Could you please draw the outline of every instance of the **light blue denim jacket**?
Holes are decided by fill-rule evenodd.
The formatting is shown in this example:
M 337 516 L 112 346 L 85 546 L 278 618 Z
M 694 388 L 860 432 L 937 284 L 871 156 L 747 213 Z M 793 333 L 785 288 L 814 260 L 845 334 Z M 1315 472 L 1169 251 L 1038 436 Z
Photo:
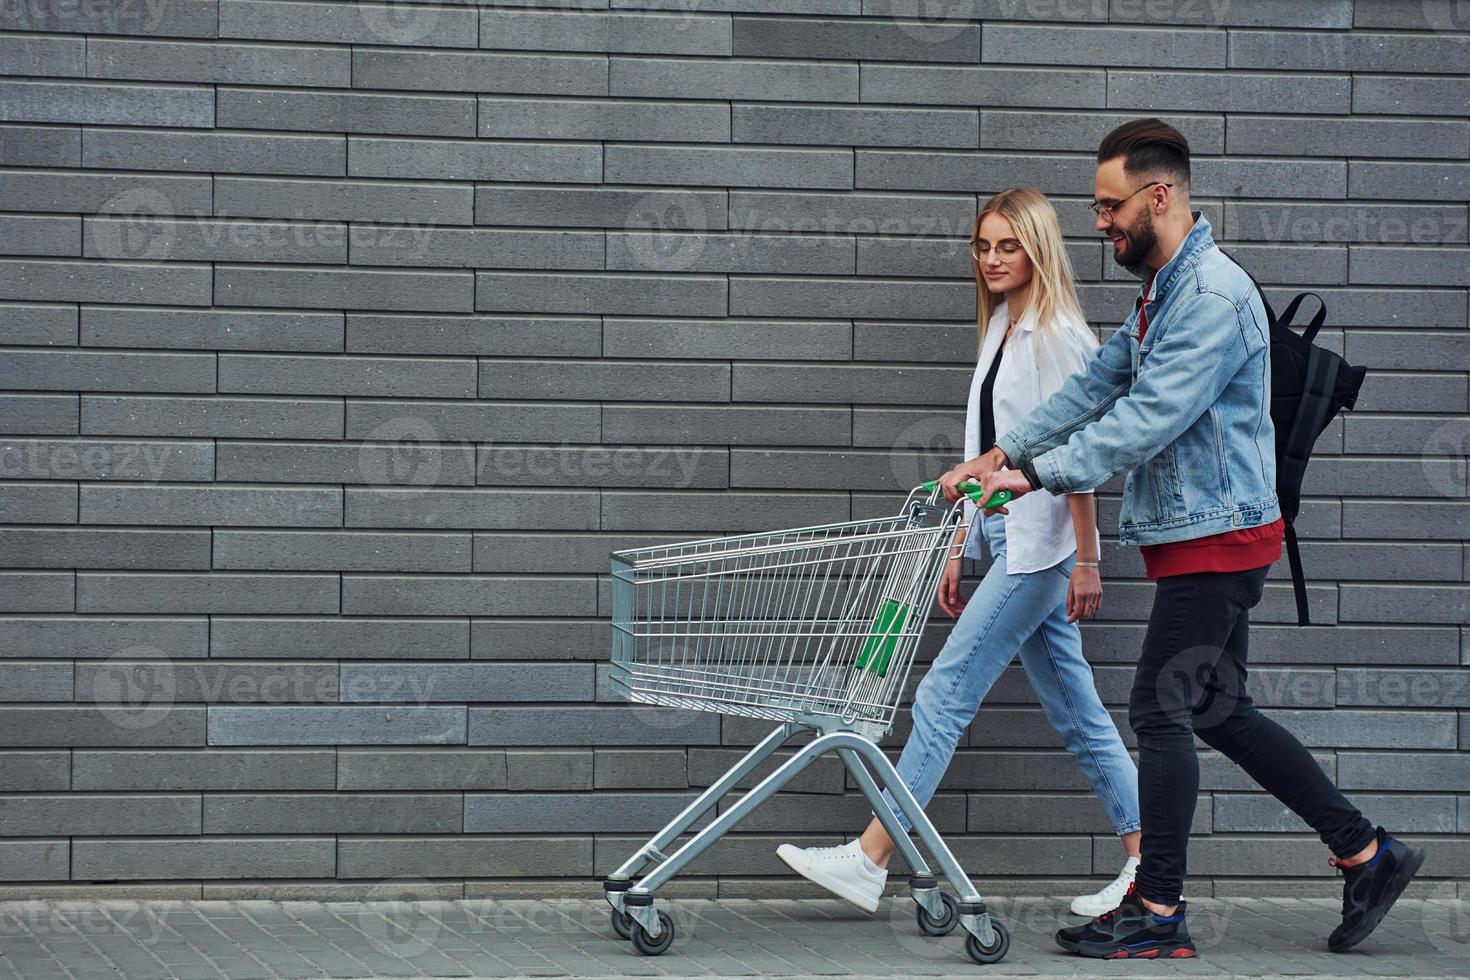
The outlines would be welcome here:
M 1094 355 L 1085 368 L 996 442 L 1015 465 L 1029 460 L 1040 483 L 1054 495 L 1093 488 L 1118 472 L 1126 472 L 1119 529 L 1121 543 L 1143 545 L 1188 539 L 1268 523 L 1281 516 L 1275 488 L 1274 430 L 1269 412 L 1270 385 L 1269 330 L 1264 306 L 1248 275 L 1214 245 L 1209 221 L 1196 211 L 1192 230 L 1154 279 L 1152 293 L 1143 297 L 1148 324 L 1142 345 L 1138 337 L 1138 308 Z M 1132 269 L 1146 279 L 1149 270 Z

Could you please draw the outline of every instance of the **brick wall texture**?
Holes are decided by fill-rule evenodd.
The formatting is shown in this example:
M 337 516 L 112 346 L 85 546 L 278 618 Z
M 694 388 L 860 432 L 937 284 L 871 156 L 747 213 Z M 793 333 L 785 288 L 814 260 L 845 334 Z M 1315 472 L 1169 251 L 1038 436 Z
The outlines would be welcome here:
M 268 0 L 34 0 L 0 4 L 0 694 L 0 896 L 96 891 L 216 896 L 347 893 L 410 884 L 447 894 L 584 893 L 767 731 L 766 723 L 627 705 L 608 692 L 610 548 L 891 513 L 906 489 L 957 460 L 975 349 L 975 290 L 965 244 L 979 202 L 1007 186 L 1034 184 L 1056 201 L 1090 320 L 1104 338 L 1127 314 L 1139 284 L 1112 264 L 1088 214 L 1097 140 L 1119 121 L 1157 113 L 1186 132 L 1196 153 L 1193 192 L 1226 246 L 1279 299 L 1311 287 L 1328 301 L 1327 344 L 1371 369 L 1357 409 L 1318 442 L 1301 523 L 1315 626 L 1297 628 L 1283 561 L 1254 617 L 1251 689 L 1376 821 L 1433 846 L 1426 875 L 1448 887 L 1470 873 L 1470 405 L 1470 45 L 1464 0 L 589 0 L 511 5 Z M 969 728 L 930 812 L 974 876 L 994 893 L 1059 892 L 1117 869 L 1122 855 L 1101 809 L 1013 666 Z M 1300 821 L 1204 748 L 1191 893 L 1333 894 L 1326 852 Z M 863 826 L 868 808 L 840 767 L 828 759 L 702 857 L 670 893 L 768 893 L 789 881 L 776 842 L 837 843 Z M 1127 690 L 1152 592 L 1136 550 L 1117 545 L 1118 478 L 1102 488 L 1104 616 L 1084 630 L 1098 685 L 1128 743 Z M 949 622 L 937 614 L 920 660 L 932 659 Z M 910 724 L 904 710 L 886 745 L 897 751 Z

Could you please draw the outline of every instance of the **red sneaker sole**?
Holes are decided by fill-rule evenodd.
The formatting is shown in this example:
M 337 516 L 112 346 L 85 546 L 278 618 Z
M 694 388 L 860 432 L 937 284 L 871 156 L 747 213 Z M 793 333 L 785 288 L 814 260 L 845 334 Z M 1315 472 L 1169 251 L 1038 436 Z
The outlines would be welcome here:
M 1120 950 L 1107 954 L 1102 958 L 1111 959 L 1134 958 L 1160 958 L 1161 950 L 1156 948 L 1134 952 L 1127 950 Z M 1191 958 L 1196 956 L 1196 950 L 1189 948 L 1178 948 L 1168 953 L 1168 958 Z

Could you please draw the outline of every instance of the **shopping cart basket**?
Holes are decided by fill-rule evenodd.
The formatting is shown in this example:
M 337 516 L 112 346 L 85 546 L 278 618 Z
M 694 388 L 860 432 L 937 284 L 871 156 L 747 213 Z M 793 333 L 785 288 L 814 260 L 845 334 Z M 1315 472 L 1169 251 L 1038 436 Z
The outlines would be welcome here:
M 979 963 L 995 963 L 1005 956 L 1010 940 L 877 742 L 889 732 L 946 562 L 962 546 L 963 504 L 945 502 L 935 480 L 913 489 L 897 515 L 612 552 L 613 610 L 611 689 L 630 701 L 774 721 L 779 725 L 603 882 L 614 930 L 646 955 L 662 954 L 674 941 L 673 921 L 654 907 L 652 893 L 821 755 L 836 751 L 913 872 L 909 884 L 921 930 L 942 937 L 961 924 L 967 931 L 966 952 Z M 670 853 L 675 841 L 791 737 L 806 731 L 816 735 L 738 800 Z M 890 792 L 959 898 L 940 891 L 927 863 L 882 796 L 879 782 Z M 983 493 L 978 483 L 960 487 L 977 504 Z M 983 505 L 997 507 L 1012 498 L 1000 490 Z

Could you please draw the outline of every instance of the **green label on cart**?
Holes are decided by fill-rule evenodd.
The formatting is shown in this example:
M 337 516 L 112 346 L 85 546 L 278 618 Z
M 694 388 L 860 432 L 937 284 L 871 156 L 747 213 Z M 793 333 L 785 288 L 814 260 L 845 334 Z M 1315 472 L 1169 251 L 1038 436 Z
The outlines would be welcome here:
M 857 667 L 866 668 L 881 677 L 885 677 L 909 610 L 907 606 L 894 600 L 885 600 L 875 618 L 872 629 L 857 660 Z

